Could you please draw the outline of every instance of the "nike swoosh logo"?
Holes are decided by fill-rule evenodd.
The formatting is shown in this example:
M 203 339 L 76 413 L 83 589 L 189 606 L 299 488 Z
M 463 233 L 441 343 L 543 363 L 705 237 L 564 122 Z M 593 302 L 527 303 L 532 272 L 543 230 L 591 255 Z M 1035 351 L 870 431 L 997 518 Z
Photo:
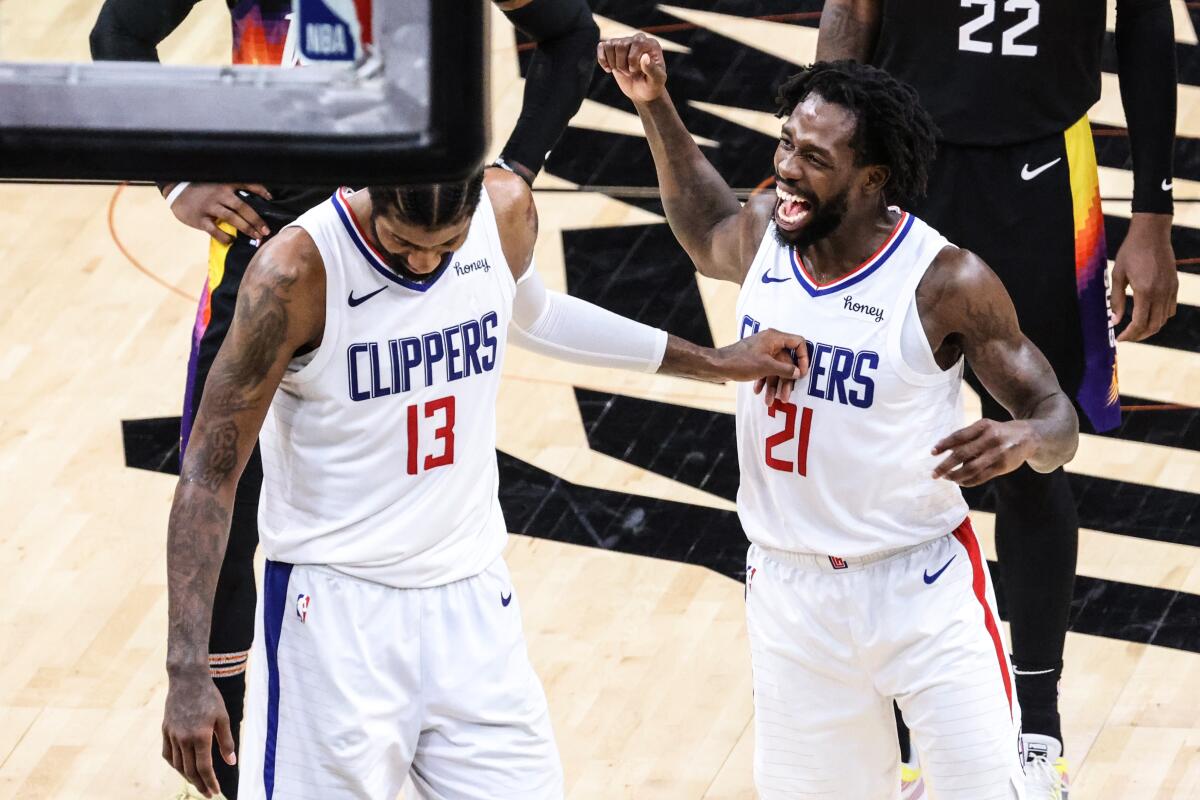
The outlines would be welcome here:
M 787 277 L 781 278 L 776 278 L 770 277 L 769 272 L 764 272 L 761 278 L 762 283 L 766 284 L 773 283 L 786 282 L 791 279 Z
M 937 580 L 945 570 L 946 570 L 956 557 L 956 555 L 954 555 L 938 570 L 931 576 L 926 569 L 924 572 L 924 581 L 927 585 L 931 584 Z
M 350 307 L 355 307 L 365 302 L 389 287 L 383 286 L 376 290 L 360 297 L 355 297 L 352 289 L 348 297 L 348 303 Z
M 1062 157 L 1059 157 L 1030 171 L 1028 163 L 1024 165 L 1021 171 L 1021 178 L 1026 181 L 1031 180 L 1061 161 Z
M 507 596 L 501 593 L 501 600 L 502 606 L 506 607 L 510 604 L 512 597 L 511 591 Z
M 1169 182 L 1164 179 L 1161 185 L 1162 191 L 1171 191 L 1173 188 L 1173 181 Z

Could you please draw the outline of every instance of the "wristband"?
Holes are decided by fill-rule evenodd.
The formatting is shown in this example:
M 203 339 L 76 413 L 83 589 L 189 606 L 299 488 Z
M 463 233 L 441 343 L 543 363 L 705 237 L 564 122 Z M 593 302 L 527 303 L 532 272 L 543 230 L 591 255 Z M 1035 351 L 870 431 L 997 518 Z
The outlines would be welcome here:
M 169 208 L 173 207 L 174 203 L 186 188 L 190 186 L 190 182 L 186 181 L 183 181 L 176 184 L 174 188 L 166 195 L 165 200 Z

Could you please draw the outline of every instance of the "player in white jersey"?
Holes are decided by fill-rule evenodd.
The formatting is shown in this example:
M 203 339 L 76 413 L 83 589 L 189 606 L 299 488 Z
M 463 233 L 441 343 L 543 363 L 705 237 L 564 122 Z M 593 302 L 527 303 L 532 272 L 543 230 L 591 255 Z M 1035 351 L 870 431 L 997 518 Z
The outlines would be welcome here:
M 210 610 L 238 477 L 261 431 L 264 476 L 259 525 L 267 565 L 260 597 L 242 746 L 239 796 L 244 800 L 297 798 L 394 800 L 407 774 L 428 799 L 561 798 L 562 778 L 544 695 L 526 655 L 518 603 L 501 555 L 507 534 L 497 495 L 495 404 L 506 341 L 580 363 L 625 367 L 712 380 L 800 376 L 785 351 L 803 346 L 802 338 L 771 331 L 720 350 L 703 348 L 545 288 L 531 265 L 538 221 L 531 191 L 519 177 L 495 168 L 462 183 L 340 191 L 264 245 L 247 270 L 230 332 L 213 365 L 182 469 L 169 524 L 169 691 L 163 729 L 163 756 L 209 797 L 218 791 L 209 754 L 214 734 L 226 759 L 234 758 L 229 722 L 206 666 Z
M 808 339 L 809 373 L 794 389 L 767 385 L 765 403 L 754 396 L 761 386 L 738 388 L 739 515 L 750 541 L 746 580 L 756 716 L 755 780 L 762 798 L 898 798 L 899 754 L 891 706 L 897 701 L 914 735 L 934 798 L 961 800 L 1020 797 L 1019 718 L 989 577 L 958 485 L 973 486 L 1026 462 L 1041 472 L 1059 467 L 1075 453 L 1078 421 L 1044 357 L 1020 332 L 1012 305 L 1000 281 L 974 254 L 956 248 L 902 207 L 922 190 L 934 149 L 933 126 L 913 91 L 878 69 L 848 62 L 814 65 L 783 83 L 778 100 L 784 122 L 774 161 L 776 192 L 753 197 L 743 206 L 689 137 L 665 90 L 666 66 L 658 42 L 640 35 L 599 44 L 599 61 L 634 102 L 648 135 L 670 225 L 702 274 L 740 284 L 736 323 L 742 337 L 771 325 L 799 331 Z M 981 421 L 957 431 L 959 384 L 965 358 L 1015 421 Z

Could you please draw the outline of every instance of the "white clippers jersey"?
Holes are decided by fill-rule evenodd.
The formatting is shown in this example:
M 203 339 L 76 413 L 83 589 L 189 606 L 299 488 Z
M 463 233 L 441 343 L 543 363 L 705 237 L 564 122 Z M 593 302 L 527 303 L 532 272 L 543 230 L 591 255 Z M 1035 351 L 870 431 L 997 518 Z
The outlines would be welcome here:
M 852 557 L 913 545 L 947 534 L 965 518 L 968 509 L 956 484 L 930 477 L 940 458 L 929 454 L 934 443 L 961 425 L 958 396 L 963 363 L 945 371 L 938 370 L 917 318 L 915 290 L 931 261 L 949 242 L 922 221 L 904 212 L 884 246 L 852 273 L 824 286 L 811 279 L 796 252 L 777 243 L 771 222 L 742 287 L 736 309 L 742 338 L 766 327 L 802 334 L 809 341 L 810 373 L 797 384 L 791 399 L 768 410 L 749 382 L 738 384 L 736 421 L 741 482 L 736 505 L 748 538 L 755 544 L 788 551 Z M 924 364 L 908 364 L 902 353 L 902 335 L 908 321 L 910 340 L 919 336 Z
M 264 475 L 259 515 L 260 541 L 268 559 L 295 564 L 322 564 L 356 577 L 401 588 L 420 588 L 444 584 L 481 573 L 502 551 L 507 534 L 497 495 L 498 471 L 495 453 L 495 407 L 515 284 L 502 251 L 493 210 L 484 189 L 465 243 L 428 283 L 414 283 L 401 278 L 378 257 L 349 210 L 346 189 L 296 220 L 317 244 L 326 271 L 326 321 L 319 349 L 292 361 L 268 412 L 260 438 Z

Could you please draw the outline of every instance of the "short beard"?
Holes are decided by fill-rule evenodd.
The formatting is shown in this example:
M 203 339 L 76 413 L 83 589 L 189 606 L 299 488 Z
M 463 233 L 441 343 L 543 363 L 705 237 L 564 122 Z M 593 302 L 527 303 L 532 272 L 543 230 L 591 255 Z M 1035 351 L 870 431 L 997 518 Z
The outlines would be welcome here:
M 391 269 L 399 276 L 407 281 L 421 283 L 427 282 L 433 279 L 443 271 L 453 254 L 449 253 L 444 257 L 438 267 L 428 273 L 416 273 L 409 268 L 405 258 L 386 249 L 379 234 L 376 222 L 376 215 L 372 214 L 371 223 L 372 234 L 379 254 L 387 265 Z
M 808 223 L 798 231 L 788 232 L 781 229 L 778 225 L 774 225 L 774 233 L 777 243 L 784 248 L 806 249 L 833 233 L 842 224 L 848 209 L 848 189 L 825 203 L 819 204 Z

